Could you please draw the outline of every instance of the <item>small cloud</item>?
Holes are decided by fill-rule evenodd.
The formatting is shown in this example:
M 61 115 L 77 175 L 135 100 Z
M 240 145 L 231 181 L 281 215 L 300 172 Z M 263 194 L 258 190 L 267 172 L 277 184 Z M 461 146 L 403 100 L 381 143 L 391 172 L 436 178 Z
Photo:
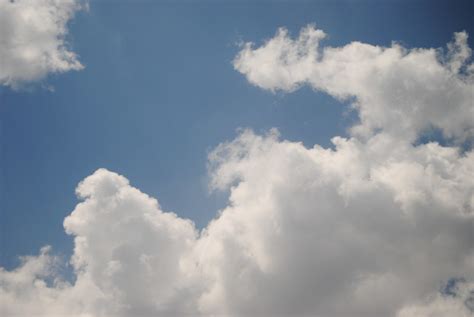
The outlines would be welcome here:
M 68 32 L 67 25 L 77 11 L 87 7 L 87 3 L 80 0 L 18 0 L 14 1 L 0 1 L 0 84 L 14 89 L 18 89 L 25 85 L 44 79 L 49 73 L 62 73 L 73 70 L 80 70 L 85 67 L 80 63 L 76 54 L 69 49 L 66 37 Z

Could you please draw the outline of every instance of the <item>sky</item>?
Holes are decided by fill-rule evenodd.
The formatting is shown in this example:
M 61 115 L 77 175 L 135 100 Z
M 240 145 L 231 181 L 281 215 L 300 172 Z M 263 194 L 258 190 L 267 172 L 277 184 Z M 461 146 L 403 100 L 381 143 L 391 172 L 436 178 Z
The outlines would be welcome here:
M 0 222 L 0 291 L 6 316 L 28 314 L 94 316 L 178 315 L 281 316 L 470 316 L 473 310 L 474 240 L 473 66 L 471 56 L 474 4 L 468 1 L 153 1 L 0 0 Z

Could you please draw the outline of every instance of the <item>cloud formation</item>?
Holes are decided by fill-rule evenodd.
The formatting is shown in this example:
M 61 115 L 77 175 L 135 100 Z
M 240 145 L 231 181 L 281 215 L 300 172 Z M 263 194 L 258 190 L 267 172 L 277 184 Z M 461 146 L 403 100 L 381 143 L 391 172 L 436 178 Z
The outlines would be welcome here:
M 75 53 L 70 50 L 65 39 L 67 32 L 67 23 L 82 6 L 80 0 L 0 0 L 0 84 L 6 86 L 17 88 L 22 84 L 40 80 L 50 73 L 61 73 L 73 70 L 80 70 L 84 67 L 79 61 Z
M 474 116 L 472 79 L 474 72 L 474 65 L 467 62 L 471 55 L 471 50 L 467 45 L 467 32 L 454 33 L 454 42 L 449 43 L 446 55 L 440 49 L 405 48 L 394 42 L 391 47 L 382 47 L 359 42 L 352 42 L 342 47 L 331 47 L 321 46 L 321 42 L 326 36 L 324 32 L 311 25 L 301 30 L 298 38 L 291 40 L 286 29 L 279 29 L 275 36 L 256 49 L 252 43 L 246 43 L 242 50 L 234 60 L 234 68 L 244 74 L 251 83 L 264 89 L 290 92 L 305 84 L 341 100 L 353 100 L 352 105 L 359 113 L 360 123 L 351 128 L 354 134 L 367 137 L 382 129 L 387 133 L 395 134 L 399 137 L 412 139 L 434 128 L 440 129 L 447 138 L 465 139 L 474 137 L 472 121 Z
M 470 137 L 474 122 L 468 119 L 460 128 L 443 123 L 439 112 L 452 119 L 470 116 L 472 109 L 466 106 L 471 96 L 464 91 L 473 88 L 472 66 L 466 64 L 469 49 L 463 41 L 467 35 L 459 33 L 445 57 L 426 58 L 436 50 L 373 47 L 367 44 L 354 43 L 327 51 L 343 51 L 348 47 L 364 47 L 359 55 L 338 56 L 332 67 L 339 69 L 356 67 L 355 58 L 361 58 L 360 69 L 353 75 L 362 81 L 358 89 L 358 83 L 323 77 L 329 83 L 325 90 L 340 99 L 357 92 L 355 109 L 361 112 L 361 122 L 349 137 L 333 137 L 333 148 L 311 147 L 281 139 L 276 129 L 260 136 L 246 129 L 235 140 L 221 144 L 208 155 L 212 189 L 229 191 L 229 204 L 200 232 L 191 221 L 162 210 L 157 200 L 134 188 L 125 177 L 101 168 L 78 184 L 76 192 L 81 201 L 64 221 L 65 231 L 74 237 L 74 252 L 71 259 L 76 279 L 70 283 L 61 278 L 58 267 L 61 263 L 46 246 L 38 256 L 24 257 L 21 265 L 13 271 L 0 270 L 0 307 L 2 315 L 137 316 L 295 316 L 353 317 L 472 316 L 474 307 L 474 150 L 460 150 L 458 145 Z M 312 80 L 312 75 L 300 77 L 295 68 L 318 73 L 314 64 L 323 63 L 316 47 L 324 33 L 307 26 L 298 40 L 290 40 L 285 31 L 280 30 L 276 37 L 255 50 L 249 43 L 236 58 L 235 65 L 254 84 L 266 89 L 291 91 Z M 427 112 L 398 126 L 371 118 L 364 120 L 363 111 L 394 111 L 402 117 L 417 116 L 411 107 Z M 446 147 L 434 142 L 412 143 L 429 124 L 439 128 L 452 140 Z M 424 87 L 416 74 L 426 79 L 425 85 L 440 85 L 452 98 L 451 104 L 435 104 L 432 112 L 429 101 L 438 101 L 430 95 L 438 90 Z M 381 91 L 382 83 L 390 72 L 399 95 L 407 103 L 394 103 L 388 91 Z M 391 49 L 394 58 L 383 63 L 376 57 Z M 399 66 L 419 53 L 426 57 L 409 65 Z M 361 90 L 365 73 L 370 73 L 372 84 Z M 371 58 L 364 57 L 365 49 L 376 52 Z M 414 77 L 401 79 L 409 70 Z M 376 110 L 375 99 L 383 103 Z M 427 68 L 433 71 L 432 77 L 425 73 Z M 374 71 L 374 61 L 380 62 Z

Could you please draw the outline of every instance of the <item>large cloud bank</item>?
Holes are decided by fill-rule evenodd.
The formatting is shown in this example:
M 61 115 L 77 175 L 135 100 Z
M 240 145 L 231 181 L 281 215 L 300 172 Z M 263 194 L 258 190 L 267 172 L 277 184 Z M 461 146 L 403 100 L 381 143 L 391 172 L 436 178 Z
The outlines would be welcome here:
M 43 79 L 50 73 L 60 73 L 72 70 L 79 70 L 83 68 L 75 53 L 69 50 L 65 38 L 67 31 L 67 23 L 81 7 L 81 0 L 0 0 L 0 85 L 16 88 L 23 84 Z
M 355 42 L 341 48 L 318 48 L 318 42 L 325 34 L 310 26 L 302 31 L 299 39 L 291 40 L 284 29 L 258 49 L 248 43 L 235 59 L 235 68 L 245 74 L 250 82 L 265 89 L 291 91 L 303 84 L 309 84 L 338 98 L 349 98 L 360 115 L 360 122 L 352 128 L 350 137 L 333 137 L 333 148 L 307 147 L 300 143 L 282 140 L 275 129 L 262 136 L 246 129 L 235 140 L 221 144 L 208 156 L 212 189 L 230 191 L 228 205 L 200 232 L 191 221 L 161 210 L 158 201 L 135 188 L 121 175 L 102 169 L 84 179 L 76 189 L 80 202 L 64 222 L 65 231 L 75 238 L 75 248 L 71 259 L 76 279 L 72 282 L 65 281 L 58 272 L 62 262 L 45 246 L 38 256 L 23 257 L 22 265 L 12 271 L 0 270 L 0 310 L 4 316 L 239 316 L 404 317 L 427 316 L 460 317 L 474 314 L 474 150 L 459 147 L 471 139 L 474 123 L 472 112 L 473 77 L 465 33 L 457 33 L 446 54 L 430 49 L 405 49 L 396 44 L 388 49 Z M 415 142 L 426 129 L 439 129 L 449 141 L 446 146 L 433 142 Z

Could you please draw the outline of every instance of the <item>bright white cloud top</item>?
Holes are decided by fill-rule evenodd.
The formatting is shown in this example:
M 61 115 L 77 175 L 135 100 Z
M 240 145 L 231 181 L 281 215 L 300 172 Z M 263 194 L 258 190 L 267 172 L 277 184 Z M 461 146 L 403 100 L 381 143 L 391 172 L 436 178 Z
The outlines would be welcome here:
M 253 49 L 252 43 L 247 43 L 234 61 L 234 67 L 246 76 L 251 83 L 264 89 L 275 90 L 292 91 L 305 84 L 341 100 L 356 99 L 352 106 L 358 110 L 361 122 L 352 128 L 353 135 L 368 136 L 381 129 L 386 133 L 395 134 L 400 137 L 413 139 L 423 132 L 434 127 L 441 129 L 446 137 L 460 139 L 474 136 L 472 121 L 474 117 L 472 77 L 474 72 L 474 66 L 465 63 L 471 55 L 471 49 L 466 45 L 468 36 L 465 32 L 455 33 L 453 42 L 449 44 L 447 55 L 436 49 L 407 49 L 396 43 L 387 48 L 358 42 L 353 42 L 342 47 L 321 47 L 320 41 L 324 39 L 326 33 L 311 26 L 302 29 L 298 39 L 292 40 L 285 29 L 280 29 L 275 36 L 259 48 Z
M 340 48 L 319 48 L 324 33 L 309 26 L 293 41 L 284 29 L 258 49 L 247 43 L 234 61 L 236 69 L 245 74 L 250 82 L 265 89 L 291 91 L 305 83 L 341 99 L 354 98 L 353 105 L 360 115 L 360 123 L 352 127 L 350 137 L 333 137 L 334 148 L 306 147 L 300 143 L 282 140 L 275 130 L 260 136 L 247 129 L 231 142 L 222 143 L 208 156 L 212 189 L 230 191 L 228 206 L 199 233 L 191 221 L 161 210 L 157 201 L 130 185 L 127 178 L 101 168 L 83 180 L 75 190 L 81 201 L 64 222 L 65 231 L 76 239 L 72 261 L 77 279 L 73 282 L 63 281 L 57 268 L 60 263 L 46 246 L 38 256 L 25 257 L 21 266 L 12 271 L 0 270 L 0 307 L 4 315 L 87 316 L 301 316 L 399 316 L 473 316 L 474 306 L 474 151 L 459 148 L 459 144 L 472 140 L 474 125 L 472 103 L 474 80 L 465 33 L 457 33 L 446 55 L 432 49 L 406 49 L 398 45 L 386 48 L 355 42 Z M 449 145 L 413 142 L 428 129 L 441 129 Z
M 0 84 L 18 89 L 19 85 L 43 79 L 50 73 L 61 73 L 73 70 L 80 70 L 84 67 L 79 61 L 75 53 L 69 50 L 68 44 L 65 40 L 67 33 L 67 23 L 81 7 L 81 0 L 0 0 Z

